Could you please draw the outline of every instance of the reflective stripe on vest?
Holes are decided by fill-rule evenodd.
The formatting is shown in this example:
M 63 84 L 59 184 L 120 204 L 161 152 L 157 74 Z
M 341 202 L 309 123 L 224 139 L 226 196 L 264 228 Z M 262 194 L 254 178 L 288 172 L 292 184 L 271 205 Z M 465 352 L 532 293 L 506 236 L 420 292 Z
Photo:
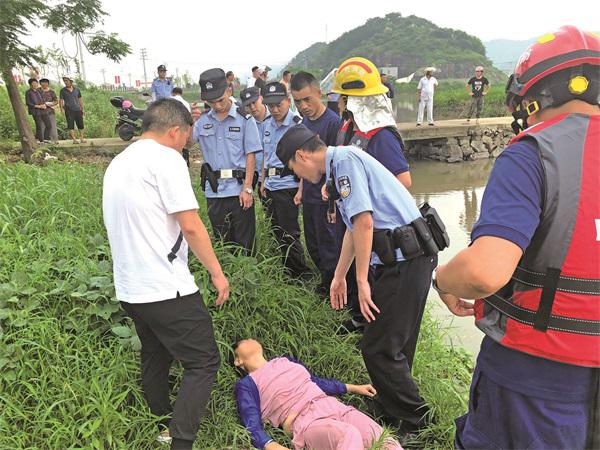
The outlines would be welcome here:
M 477 300 L 475 306 L 476 324 L 486 334 L 504 346 L 536 356 L 577 366 L 600 367 L 600 242 L 595 222 L 600 218 L 600 202 L 598 194 L 600 175 L 600 116 L 572 114 L 560 116 L 527 129 L 512 140 L 510 144 L 524 138 L 536 140 L 544 175 L 543 205 L 540 222 L 508 285 L 488 298 Z
M 339 131 L 336 140 L 336 146 L 343 146 L 350 145 L 358 147 L 365 151 L 369 151 L 367 149 L 370 141 L 378 132 L 384 129 L 388 129 L 396 138 L 399 141 L 402 152 L 404 149 L 404 145 L 400 134 L 397 128 L 392 126 L 376 128 L 366 133 L 359 130 L 354 131 L 351 137 L 346 136 L 351 126 L 351 120 L 347 120 L 342 126 Z

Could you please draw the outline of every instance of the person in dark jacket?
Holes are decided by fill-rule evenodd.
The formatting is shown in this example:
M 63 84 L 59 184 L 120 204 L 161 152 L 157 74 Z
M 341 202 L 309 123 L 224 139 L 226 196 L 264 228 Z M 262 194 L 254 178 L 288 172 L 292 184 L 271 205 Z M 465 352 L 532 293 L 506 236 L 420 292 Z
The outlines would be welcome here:
M 377 393 L 370 384 L 362 385 L 345 384 L 335 379 L 324 379 L 311 374 L 301 362 L 290 357 L 280 357 L 269 360 L 265 359 L 261 343 L 252 339 L 244 339 L 233 345 L 235 356 L 234 365 L 249 374 L 236 383 L 235 390 L 238 407 L 242 422 L 251 434 L 253 445 L 257 448 L 268 450 L 286 449 L 269 437 L 264 430 L 262 422 L 267 421 L 274 427 L 280 427 L 293 436 L 292 442 L 295 449 L 307 448 L 323 450 L 332 449 L 359 449 L 368 448 L 379 439 L 383 431 L 381 427 L 368 416 L 354 408 L 346 405 L 331 396 L 343 395 L 348 392 L 372 397 Z M 401 446 L 393 438 L 385 438 L 385 449 L 402 450 Z
M 39 84 L 37 79 L 31 78 L 27 81 L 30 87 L 25 94 L 25 99 L 29 114 L 33 117 L 36 127 L 35 136 L 39 143 L 44 143 L 44 131 L 46 127 L 50 128 L 51 126 L 47 113 L 47 108 L 42 95 L 39 89 Z

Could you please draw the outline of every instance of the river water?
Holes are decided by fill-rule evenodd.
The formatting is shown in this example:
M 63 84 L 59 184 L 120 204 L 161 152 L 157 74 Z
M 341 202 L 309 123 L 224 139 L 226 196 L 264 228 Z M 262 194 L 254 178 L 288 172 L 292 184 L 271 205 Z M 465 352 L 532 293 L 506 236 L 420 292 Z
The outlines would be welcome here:
M 485 186 L 494 162 L 492 159 L 453 164 L 431 161 L 411 161 L 412 186 L 410 190 L 419 205 L 427 200 L 437 210 L 446 225 L 450 238 L 450 247 L 439 254 L 439 263 L 444 264 L 461 250 L 468 246 L 472 228 L 477 219 Z M 477 354 L 483 334 L 476 328 L 472 317 L 460 318 L 452 315 L 441 301 L 437 293 L 431 288 L 428 300 L 436 317 L 448 326 L 447 341 L 455 345 L 460 345 L 473 354 Z

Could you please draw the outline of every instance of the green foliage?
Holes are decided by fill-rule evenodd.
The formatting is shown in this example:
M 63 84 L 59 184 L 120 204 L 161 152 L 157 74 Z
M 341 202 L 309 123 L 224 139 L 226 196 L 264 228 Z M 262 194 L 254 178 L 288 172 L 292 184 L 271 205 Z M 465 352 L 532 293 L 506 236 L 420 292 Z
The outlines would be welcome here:
M 297 67 L 310 66 L 326 72 L 339 65 L 344 59 L 355 56 L 363 56 L 371 60 L 378 66 L 397 66 L 401 76 L 405 76 L 423 67 L 432 65 L 441 69 L 440 74 L 445 77 L 464 77 L 471 73 L 475 65 L 482 64 L 491 68 L 492 64 L 485 55 L 485 47 L 479 39 L 459 30 L 439 27 L 427 20 L 413 15 L 404 18 L 398 13 L 391 13 L 383 17 L 371 18 L 364 24 L 343 34 L 335 40 L 328 44 L 321 42 L 316 43 L 301 52 L 288 64 Z
M 19 164 L 1 166 L 0 181 L 3 191 L 0 202 L 0 314 L 0 448 L 21 449 L 144 449 L 160 447 L 153 442 L 157 432 L 139 387 L 138 355 L 139 343 L 130 320 L 126 318 L 115 298 L 110 253 L 101 215 L 101 189 L 103 168 L 96 166 L 54 164 L 44 168 Z M 226 362 L 231 354 L 229 344 L 241 336 L 261 339 L 269 356 L 292 354 L 304 360 L 316 373 L 350 382 L 368 382 L 368 377 L 357 347 L 357 336 L 336 337 L 335 329 L 345 317 L 331 310 L 328 304 L 314 293 L 315 286 L 294 284 L 284 276 L 276 244 L 268 232 L 268 225 L 259 207 L 257 224 L 258 254 L 256 258 L 237 256 L 218 244 L 215 249 L 231 284 L 231 299 L 220 308 L 214 306 L 215 293 L 211 289 L 207 275 L 195 258 L 190 258 L 192 271 L 211 312 L 218 344 L 224 362 L 219 371 L 206 418 L 201 427 L 196 444 L 197 449 L 251 449 L 249 436 L 239 423 L 233 394 L 234 374 Z M 464 352 L 443 345 L 444 331 L 427 315 L 423 322 L 414 371 L 424 396 L 430 401 L 438 422 L 427 434 L 426 448 L 452 448 L 453 418 L 466 411 L 466 399 L 472 361 Z M 280 430 L 266 430 L 283 444 L 290 443 Z M 361 408 L 363 400 L 349 395 L 347 400 Z M 205 202 L 200 198 L 201 214 L 206 222 Z M 193 181 L 199 198 L 198 180 Z
M 86 137 L 92 138 L 109 137 L 115 137 L 114 129 L 116 122 L 116 110 L 109 102 L 110 97 L 116 95 L 123 95 L 129 98 L 140 108 L 145 108 L 143 97 L 136 92 L 116 93 L 103 90 L 93 86 L 87 87 L 83 82 L 77 82 L 77 86 L 81 91 L 85 107 L 85 114 L 84 121 Z M 4 88 L 0 88 L 0 139 L 18 140 L 19 138 L 14 115 L 12 111 L 8 97 Z M 57 127 L 59 139 L 69 139 L 65 116 L 56 108 Z M 20 94 L 24 102 L 24 96 L 28 86 L 20 86 Z M 51 85 L 58 97 L 62 85 Z M 34 120 L 28 115 L 29 123 L 34 127 Z

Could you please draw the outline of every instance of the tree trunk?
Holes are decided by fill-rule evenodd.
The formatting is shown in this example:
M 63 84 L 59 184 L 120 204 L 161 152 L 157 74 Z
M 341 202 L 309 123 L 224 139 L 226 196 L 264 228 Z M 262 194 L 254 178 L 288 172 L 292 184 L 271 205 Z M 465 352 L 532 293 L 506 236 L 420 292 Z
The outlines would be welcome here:
M 31 162 L 31 157 L 34 151 L 37 147 L 37 143 L 30 125 L 25 108 L 20 95 L 18 87 L 12 76 L 12 71 L 10 68 L 2 67 L 1 70 L 3 78 L 6 84 L 9 97 L 15 117 L 17 126 L 19 132 L 22 151 L 22 157 L 24 161 L 28 163 Z

